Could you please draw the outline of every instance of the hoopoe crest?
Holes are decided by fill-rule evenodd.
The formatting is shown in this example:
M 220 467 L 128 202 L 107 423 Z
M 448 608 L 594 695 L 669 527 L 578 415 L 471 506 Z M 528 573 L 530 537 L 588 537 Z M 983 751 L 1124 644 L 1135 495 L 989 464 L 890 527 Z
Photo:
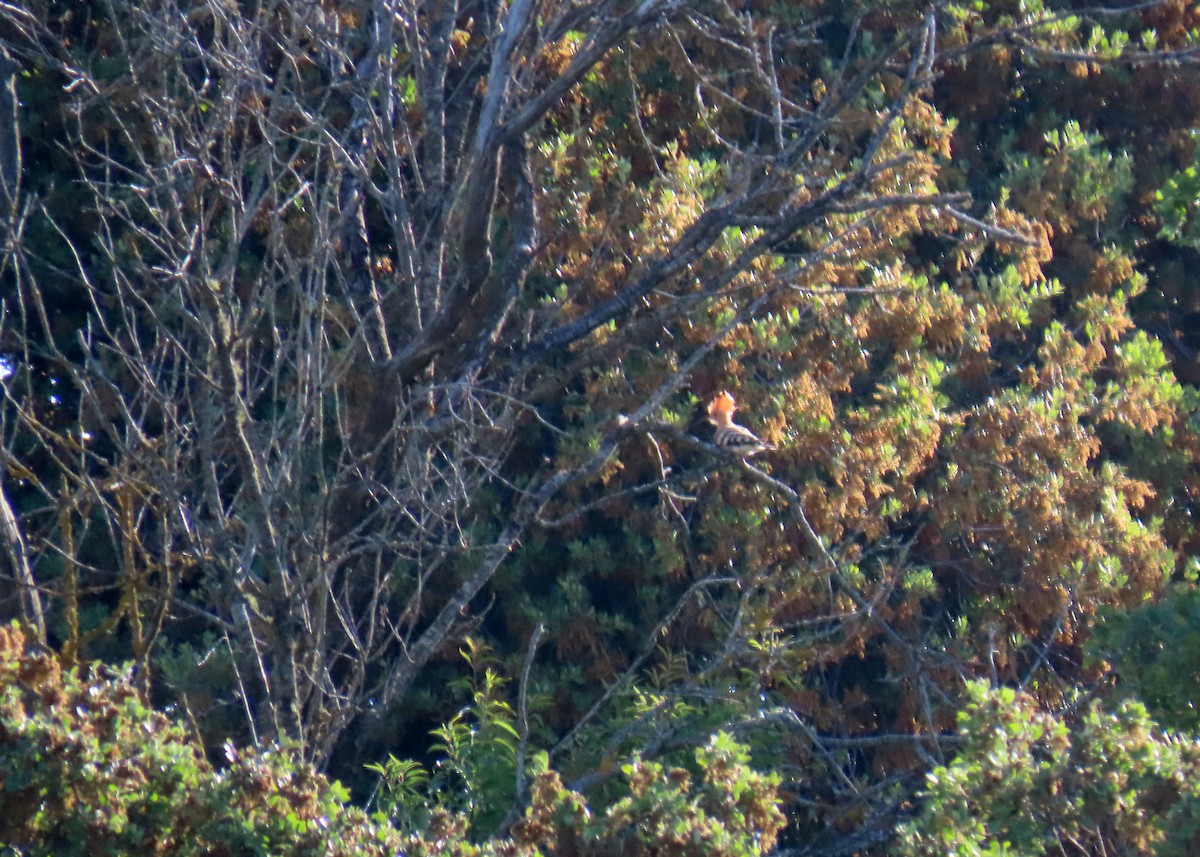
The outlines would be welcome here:
M 776 449 L 774 445 L 760 439 L 748 429 L 733 422 L 732 416 L 736 408 L 736 402 L 730 393 L 723 391 L 712 400 L 707 407 L 709 417 L 716 427 L 713 440 L 714 444 L 724 449 L 749 457 L 764 451 Z

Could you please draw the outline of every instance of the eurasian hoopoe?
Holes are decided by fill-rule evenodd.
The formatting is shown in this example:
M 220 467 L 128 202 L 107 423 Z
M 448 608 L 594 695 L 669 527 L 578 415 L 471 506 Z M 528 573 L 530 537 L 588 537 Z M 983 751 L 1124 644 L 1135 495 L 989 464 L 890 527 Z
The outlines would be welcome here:
M 774 450 L 775 446 L 760 439 L 749 430 L 733 422 L 732 416 L 736 408 L 735 399 L 727 392 L 721 392 L 706 407 L 710 419 L 716 427 L 713 441 L 715 445 L 740 454 L 744 457 L 749 457 L 766 450 Z

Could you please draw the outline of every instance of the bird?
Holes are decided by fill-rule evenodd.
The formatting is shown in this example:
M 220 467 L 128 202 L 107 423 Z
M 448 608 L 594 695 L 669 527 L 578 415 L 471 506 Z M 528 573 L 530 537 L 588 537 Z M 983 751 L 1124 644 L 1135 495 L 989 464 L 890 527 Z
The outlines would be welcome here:
M 748 429 L 733 422 L 732 416 L 736 408 L 736 402 L 730 393 L 722 391 L 706 406 L 710 421 L 716 426 L 713 442 L 717 446 L 748 458 L 761 452 L 775 449 L 774 445 L 760 439 Z

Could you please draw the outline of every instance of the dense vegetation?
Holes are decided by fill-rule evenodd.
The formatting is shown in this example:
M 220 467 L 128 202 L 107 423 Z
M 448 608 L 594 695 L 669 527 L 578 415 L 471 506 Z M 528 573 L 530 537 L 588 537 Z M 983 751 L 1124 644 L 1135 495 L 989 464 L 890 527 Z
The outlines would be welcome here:
M 3 361 L 0 615 L 20 622 L 0 633 L 0 828 L 14 853 L 480 853 L 517 854 L 1190 853 L 1199 821 L 1196 730 L 1200 477 L 1200 146 L 1200 10 L 1181 0 L 1097 7 L 1065 2 L 858 2 L 261 0 L 20 0 L 0 5 L 0 357 Z M 728 388 L 745 423 L 777 448 L 747 462 L 714 446 L 703 405 Z

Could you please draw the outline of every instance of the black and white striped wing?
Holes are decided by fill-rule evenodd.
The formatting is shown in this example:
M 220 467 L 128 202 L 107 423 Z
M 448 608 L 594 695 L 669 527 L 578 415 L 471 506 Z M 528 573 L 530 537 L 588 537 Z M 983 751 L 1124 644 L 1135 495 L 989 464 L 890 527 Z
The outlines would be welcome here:
M 715 445 L 744 456 L 749 456 L 765 450 L 774 449 L 773 445 L 767 443 L 761 440 L 750 431 L 739 425 L 732 424 L 717 428 L 714 437 Z

